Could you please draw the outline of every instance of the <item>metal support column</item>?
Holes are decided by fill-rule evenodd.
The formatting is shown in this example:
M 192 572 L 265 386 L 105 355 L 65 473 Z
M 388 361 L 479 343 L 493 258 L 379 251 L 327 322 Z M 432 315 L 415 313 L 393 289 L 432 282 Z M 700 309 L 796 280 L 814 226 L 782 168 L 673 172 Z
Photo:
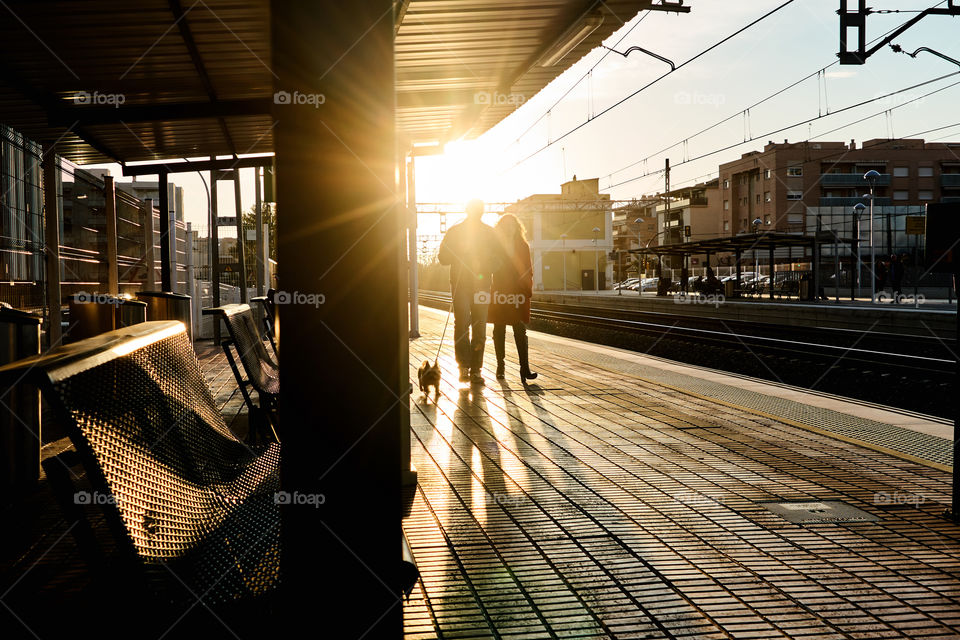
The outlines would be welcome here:
M 326 96 L 323 109 L 297 103 L 273 105 L 277 208 L 284 221 L 278 227 L 278 253 L 283 291 L 313 297 L 314 302 L 282 304 L 276 306 L 285 355 L 280 373 L 283 390 L 279 403 L 283 455 L 281 465 L 282 490 L 291 496 L 304 496 L 281 505 L 282 575 L 277 636 L 294 635 L 321 619 L 328 637 L 401 638 L 402 612 L 396 592 L 384 588 L 383 578 L 395 575 L 400 561 L 402 436 L 409 433 L 410 389 L 404 199 L 399 197 L 395 123 L 393 1 L 377 0 L 352 4 L 271 0 L 273 89 Z M 325 576 L 334 577 L 336 586 L 317 598 L 317 584 Z
M 177 241 L 176 214 L 175 211 L 170 211 L 167 221 L 168 243 L 168 258 L 170 285 L 170 291 L 176 293 L 180 293 L 179 286 L 177 252 L 176 253 Z
M 237 241 L 239 288 L 240 304 L 247 303 L 247 277 L 245 259 L 245 241 L 242 218 L 242 208 L 240 184 L 240 169 L 233 169 L 233 177 L 235 200 Z
M 420 338 L 419 328 L 418 265 L 416 243 L 418 221 L 417 217 L 415 168 L 416 156 L 411 154 L 407 163 L 406 180 L 407 210 L 407 219 L 408 225 L 407 242 L 409 273 L 409 304 L 410 314 L 409 318 L 410 328 L 409 334 L 411 338 Z
M 256 285 L 256 291 L 258 296 L 263 296 L 265 292 L 264 261 L 264 242 L 261 189 L 261 167 L 255 167 L 254 193 L 255 197 L 255 218 L 254 222 L 255 236 L 255 253 L 256 267 L 255 271 Z
M 769 299 L 773 301 L 774 297 L 775 271 L 774 263 L 775 255 L 775 246 L 771 243 L 769 250 Z
M 141 210 L 143 222 L 144 244 L 144 253 L 143 258 L 146 270 L 144 284 L 145 290 L 150 291 L 156 290 L 156 268 L 154 248 L 155 235 L 153 212 L 153 200 L 149 198 L 141 201 Z
M 168 222 L 169 214 L 168 173 L 160 172 L 158 176 L 159 212 L 161 279 L 161 290 L 165 292 L 173 292 L 172 285 L 170 252 L 171 240 L 169 234 L 169 226 Z
M 58 194 L 60 190 L 59 159 L 52 147 L 44 150 L 43 165 L 44 229 L 46 288 L 46 303 L 48 310 L 47 343 L 48 348 L 58 345 L 62 338 L 61 321 L 61 272 L 59 247 L 60 233 L 60 222 Z
M 113 294 L 120 293 L 119 286 L 117 228 L 116 191 L 114 177 L 107 175 L 104 179 L 105 209 L 105 259 L 107 267 L 107 284 L 108 292 Z

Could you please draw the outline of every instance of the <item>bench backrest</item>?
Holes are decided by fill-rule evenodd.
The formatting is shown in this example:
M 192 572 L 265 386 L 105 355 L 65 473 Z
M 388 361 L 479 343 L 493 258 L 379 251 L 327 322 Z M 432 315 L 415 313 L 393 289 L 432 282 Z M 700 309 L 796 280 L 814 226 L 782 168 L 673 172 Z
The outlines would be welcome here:
M 275 395 L 279 394 L 279 366 L 264 344 L 252 309 L 246 304 L 232 304 L 203 310 L 204 314 L 212 314 L 225 320 L 231 338 L 234 343 L 247 377 L 259 392 Z
M 188 588 L 209 603 L 268 592 L 279 578 L 279 509 L 274 496 L 279 487 L 279 446 L 275 443 L 259 451 L 251 450 L 228 430 L 204 379 L 182 322 L 148 322 L 97 336 L 0 369 L 0 375 L 30 375 L 36 377 L 51 405 L 56 409 L 85 466 L 94 491 L 120 543 L 136 556 L 152 583 L 157 578 L 176 586 L 181 580 Z

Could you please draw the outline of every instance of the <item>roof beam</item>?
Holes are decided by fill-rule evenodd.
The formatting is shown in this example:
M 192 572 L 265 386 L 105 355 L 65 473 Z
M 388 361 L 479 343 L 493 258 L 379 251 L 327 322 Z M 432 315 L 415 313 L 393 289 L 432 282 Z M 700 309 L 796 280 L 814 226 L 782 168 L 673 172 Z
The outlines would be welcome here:
M 203 86 L 211 102 L 217 105 L 219 101 L 191 31 L 181 4 L 179 0 L 169 0 L 169 5 L 174 16 L 176 24 Z M 217 117 L 225 142 L 235 157 L 237 155 L 236 148 L 223 117 Z
M 274 155 L 254 157 L 218 159 L 201 161 L 184 161 L 162 162 L 131 165 L 124 165 L 122 176 L 128 176 L 157 175 L 161 173 L 179 173 L 199 171 L 218 171 L 253 167 L 270 166 L 274 164 Z
M 67 106 L 54 108 L 48 111 L 48 122 L 52 125 L 68 126 L 73 123 L 79 122 L 81 126 L 115 124 L 141 122 L 156 122 L 187 119 L 221 118 L 231 116 L 270 115 L 272 100 L 265 98 L 253 99 L 209 102 L 169 103 L 159 103 L 140 105 L 128 105 L 116 107 L 104 106 Z

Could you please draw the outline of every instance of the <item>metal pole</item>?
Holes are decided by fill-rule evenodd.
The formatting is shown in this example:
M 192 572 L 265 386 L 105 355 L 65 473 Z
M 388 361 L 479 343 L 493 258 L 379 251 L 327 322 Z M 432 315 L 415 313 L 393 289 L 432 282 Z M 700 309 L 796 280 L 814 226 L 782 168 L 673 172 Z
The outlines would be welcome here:
M 874 249 L 874 232 L 873 228 L 874 210 L 874 190 L 873 181 L 871 181 L 870 190 L 870 216 L 869 227 L 870 239 L 869 243 L 870 247 L 870 264 L 869 266 L 871 286 L 871 304 L 875 303 L 876 299 L 876 277 L 875 273 L 876 265 Z
M 117 230 L 116 192 L 114 176 L 104 176 L 106 239 L 105 237 L 106 249 L 107 277 L 108 293 L 120 293 L 119 288 L 118 259 Z
M 212 302 L 213 306 L 218 308 L 221 304 L 219 245 L 218 196 L 219 171 L 214 170 L 210 171 L 210 223 L 209 236 L 210 248 L 209 255 L 211 276 Z M 221 341 L 221 320 L 211 317 L 213 328 L 214 344 L 219 345 Z
M 245 240 L 242 222 L 242 209 L 240 183 L 240 173 L 239 169 L 233 169 L 234 174 L 233 178 L 234 184 L 237 238 L 239 284 L 240 304 L 247 303 L 247 281 L 245 263 Z
M 835 302 L 839 304 L 840 298 L 840 280 L 839 259 L 839 255 L 838 246 L 839 248 L 838 238 L 835 230 L 833 231 L 834 237 L 834 247 L 835 269 Z
M 190 303 L 193 308 L 192 319 L 194 325 L 190 333 L 192 337 L 196 337 L 198 334 L 201 315 L 195 290 L 195 268 L 192 223 L 186 222 L 185 250 L 186 252 L 186 276 L 185 291 L 186 295 L 190 296 Z
M 154 252 L 154 235 L 153 200 L 149 198 L 142 201 L 141 206 L 141 211 L 143 212 L 144 250 L 144 255 L 143 257 L 146 268 L 145 281 L 145 290 L 153 292 L 156 288 L 156 268 Z
M 561 234 L 562 246 L 562 259 L 563 263 L 562 267 L 563 283 L 563 292 L 566 293 L 567 286 L 566 267 L 566 261 L 565 244 L 566 234 Z
M 255 255 L 257 266 L 255 270 L 256 290 L 258 296 L 263 296 L 265 292 L 265 285 L 263 256 L 265 255 L 264 248 L 264 238 L 263 229 L 264 225 L 262 213 L 261 178 L 261 168 L 256 166 L 254 183 L 255 189 Z
M 169 238 L 168 245 L 169 253 L 168 258 L 170 287 L 170 291 L 175 293 L 179 292 L 179 285 L 177 273 L 176 247 L 177 245 L 176 220 L 176 212 L 170 211 L 167 226 Z
M 44 231 L 46 284 L 46 303 L 48 308 L 47 347 L 53 347 L 61 341 L 61 281 L 59 243 L 60 238 L 59 231 L 60 221 L 58 196 L 60 180 L 60 162 L 52 146 L 44 150 L 43 165 Z
M 161 290 L 167 292 L 173 291 L 171 280 L 170 242 L 168 221 L 169 212 L 168 173 L 162 172 L 158 175 L 159 215 L 158 221 L 160 236 Z
M 407 260 L 409 272 L 409 337 L 416 338 L 420 336 L 419 325 L 418 264 L 416 246 L 416 240 L 418 221 L 416 204 L 415 163 L 415 156 L 411 155 L 406 167 L 407 225 L 408 240 L 407 245 Z
M 594 238 L 595 268 L 595 294 L 599 294 L 599 257 L 598 252 L 597 233 L 598 232 L 594 231 Z
M 619 250 L 617 254 L 618 260 L 618 269 L 621 280 L 621 284 L 618 290 L 618 295 L 622 295 L 622 290 L 624 278 L 623 277 L 622 258 L 622 254 Z

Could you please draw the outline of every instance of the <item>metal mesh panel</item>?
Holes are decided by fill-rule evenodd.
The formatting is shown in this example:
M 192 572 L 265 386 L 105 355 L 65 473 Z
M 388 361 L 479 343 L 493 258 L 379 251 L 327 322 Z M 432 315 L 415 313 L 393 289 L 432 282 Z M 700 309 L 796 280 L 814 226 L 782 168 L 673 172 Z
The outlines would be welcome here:
M 267 350 L 261 338 L 261 333 L 253 317 L 252 311 L 248 308 L 240 312 L 224 314 L 231 336 L 235 343 L 243 365 L 247 375 L 257 390 L 276 396 L 279 392 L 279 374 L 278 367 Z
M 206 602 L 221 602 L 247 595 L 259 595 L 275 587 L 279 578 L 279 508 L 273 498 L 279 487 L 279 445 L 274 443 L 256 452 L 243 444 L 228 430 L 203 379 L 198 361 L 184 332 L 54 383 L 54 390 L 73 419 L 74 441 L 88 443 L 136 552 L 151 575 L 174 585 L 182 584 Z

